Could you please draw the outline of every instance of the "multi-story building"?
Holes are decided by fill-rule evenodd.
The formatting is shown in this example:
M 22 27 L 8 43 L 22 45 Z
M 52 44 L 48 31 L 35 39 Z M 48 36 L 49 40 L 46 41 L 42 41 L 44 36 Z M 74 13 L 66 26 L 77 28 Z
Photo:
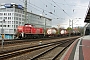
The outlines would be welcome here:
M 14 39 L 14 35 L 16 31 L 17 26 L 24 25 L 25 18 L 23 17 L 25 16 L 24 11 L 24 7 L 22 5 L 18 5 L 14 3 L 10 3 L 12 4 L 1 4 L 0 9 L 0 40 L 2 37 L 1 36 L 2 32 L 4 34 L 4 38 L 7 39 Z M 30 24 L 31 24 L 36 27 L 49 28 L 51 27 L 51 21 L 53 21 L 49 18 L 32 13 L 28 12 L 27 13 L 27 20 L 26 21 Z

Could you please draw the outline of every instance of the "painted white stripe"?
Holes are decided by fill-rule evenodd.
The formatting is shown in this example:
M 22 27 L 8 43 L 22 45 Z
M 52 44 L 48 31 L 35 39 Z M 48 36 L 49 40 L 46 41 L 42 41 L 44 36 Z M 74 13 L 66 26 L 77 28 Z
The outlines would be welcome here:
M 79 47 L 81 40 L 80 38 L 76 47 L 75 55 L 74 56 L 74 60 L 79 60 Z

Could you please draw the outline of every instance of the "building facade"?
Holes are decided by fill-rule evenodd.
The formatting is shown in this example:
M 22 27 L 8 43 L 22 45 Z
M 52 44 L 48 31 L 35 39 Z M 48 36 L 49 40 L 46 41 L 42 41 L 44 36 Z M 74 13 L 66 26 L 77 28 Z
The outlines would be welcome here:
M 12 4 L 1 4 L 0 9 L 0 40 L 2 38 L 1 35 L 4 34 L 4 38 L 7 39 L 14 39 L 14 35 L 16 31 L 17 26 L 24 25 L 25 18 L 24 15 L 25 17 L 24 11 L 24 7 L 22 5 L 18 5 L 14 3 L 10 3 Z M 27 23 L 31 24 L 35 27 L 49 28 L 51 27 L 51 21 L 53 21 L 49 18 L 38 15 L 33 13 L 27 12 L 27 21 L 26 19 Z

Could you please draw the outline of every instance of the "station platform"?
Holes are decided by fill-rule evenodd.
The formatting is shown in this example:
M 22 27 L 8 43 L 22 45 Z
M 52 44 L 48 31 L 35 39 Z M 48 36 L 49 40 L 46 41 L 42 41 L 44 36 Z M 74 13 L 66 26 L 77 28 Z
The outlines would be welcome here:
M 72 45 L 68 48 L 61 58 L 60 60 L 90 60 L 90 35 L 85 36 L 81 37 L 74 41 Z

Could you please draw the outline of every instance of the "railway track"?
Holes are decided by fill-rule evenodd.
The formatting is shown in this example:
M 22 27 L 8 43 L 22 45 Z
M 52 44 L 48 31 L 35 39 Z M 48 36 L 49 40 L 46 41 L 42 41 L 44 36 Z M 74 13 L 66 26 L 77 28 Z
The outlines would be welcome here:
M 33 39 L 20 39 L 22 40 L 18 39 L 6 40 L 4 40 L 4 45 L 8 45 L 21 43 L 26 42 L 36 41 L 45 40 L 57 39 L 62 38 L 67 38 L 65 37 L 54 37 L 50 38 L 45 38 Z M 2 40 L 0 40 L 0 45 L 2 45 Z
M 47 40 L 48 39 L 45 40 L 41 39 L 43 40 L 39 40 L 33 41 L 33 40 L 29 42 L 28 41 L 26 42 L 14 44 L 4 45 L 4 48 L 2 52 L 2 47 L 0 47 L 0 53 L 7 51 L 13 50 L 20 49 L 32 46 L 39 45 L 40 41 L 42 41 L 42 44 L 53 42 L 63 40 L 68 39 L 70 38 L 61 38 L 59 39 L 53 39 L 49 40 L 51 39 Z M 79 36 L 75 37 L 70 37 L 71 39 L 74 38 L 79 38 Z
M 44 50 L 46 50 L 52 47 L 54 49 L 53 47 L 57 46 L 57 47 L 71 40 L 68 39 L 68 40 L 56 41 L 56 42 L 46 43 L 46 44 L 41 44 L 41 45 L 31 46 L 31 47 L 26 47 L 21 49 L 16 49 L 16 50 L 7 51 L 7 52 L 5 51 L 3 53 L 0 53 L 0 59 L 4 60 L 3 59 L 14 59 L 14 57 L 22 55 L 22 54 L 25 54 L 28 55 L 27 57 L 29 56 L 30 59 L 33 59 L 35 55 L 32 55 L 35 54 L 38 55 L 39 54 L 40 55 L 41 53 L 37 53 L 38 50 L 40 52 Z M 22 59 L 20 59 L 17 57 L 17 60 L 19 59 L 19 60 L 22 60 Z M 30 53 L 31 55 L 29 55 L 27 53 Z M 72 38 L 72 39 L 76 39 L 76 38 Z M 33 53 L 33 52 L 36 52 L 36 53 Z M 28 58 L 26 58 L 27 60 Z M 40 51 L 40 50 L 42 50 Z M 31 53 L 32 53 L 32 54 Z M 37 53 L 37 54 L 36 53 Z M 24 58 L 25 59 L 25 58 Z
M 62 42 L 63 43 L 58 44 L 55 46 L 51 48 L 46 50 L 43 52 L 42 52 L 39 54 L 30 59 L 31 60 L 43 60 L 41 59 L 46 60 L 46 59 L 49 60 L 56 60 L 61 53 L 70 45 L 71 45 L 71 43 L 75 40 L 66 40 Z M 64 47 L 63 48 L 63 46 L 64 46 Z

